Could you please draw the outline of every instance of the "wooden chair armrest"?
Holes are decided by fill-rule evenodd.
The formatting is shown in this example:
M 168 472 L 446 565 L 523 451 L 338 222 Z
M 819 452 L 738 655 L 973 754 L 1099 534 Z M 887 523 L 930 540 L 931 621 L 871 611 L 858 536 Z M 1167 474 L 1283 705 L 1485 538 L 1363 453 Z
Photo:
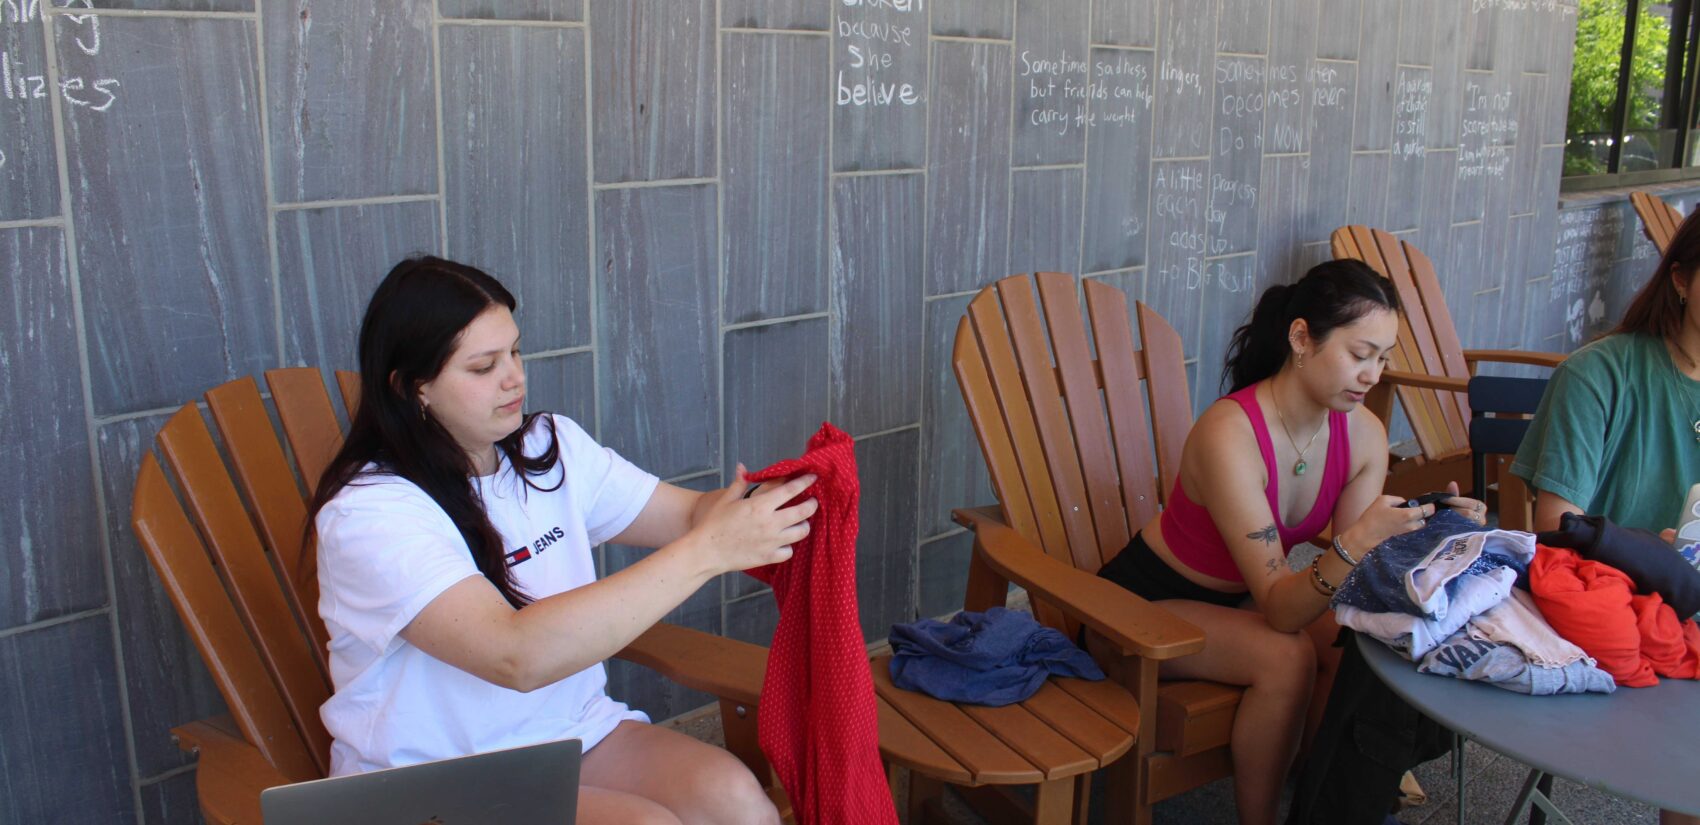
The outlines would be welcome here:
M 171 730 L 180 747 L 197 753 L 196 782 L 202 813 L 211 825 L 261 825 L 260 793 L 267 788 L 291 784 L 291 780 L 271 765 L 256 748 L 237 735 L 221 728 L 211 721 L 199 721 Z
M 756 706 L 765 672 L 768 652 L 765 647 L 666 623 L 657 623 L 615 656 L 651 669 L 679 684 L 745 705 Z
M 1031 594 L 1055 605 L 1070 617 L 1095 630 L 1120 648 L 1123 654 L 1161 661 L 1197 652 L 1203 648 L 1204 636 L 1198 628 L 1107 580 L 1082 571 L 1046 555 L 1001 521 L 997 508 L 956 509 L 952 517 L 975 532 L 975 550 L 993 570 L 1028 590 Z
M 1382 382 L 1397 386 L 1405 386 L 1463 393 L 1468 392 L 1468 379 L 1439 375 L 1434 375 L 1393 370 L 1384 370 L 1381 375 Z
M 1487 362 L 1496 363 L 1510 363 L 1555 368 L 1567 357 L 1565 354 L 1514 350 L 1464 350 L 1463 354 L 1467 363 Z

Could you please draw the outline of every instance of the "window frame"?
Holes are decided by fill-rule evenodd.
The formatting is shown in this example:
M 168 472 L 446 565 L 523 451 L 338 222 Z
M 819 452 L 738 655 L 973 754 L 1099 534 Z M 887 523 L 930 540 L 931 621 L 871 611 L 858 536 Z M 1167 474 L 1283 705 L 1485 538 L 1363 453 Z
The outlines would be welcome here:
M 1619 171 L 1627 128 L 1630 71 L 1641 0 L 1626 0 L 1624 40 L 1620 50 L 1616 98 L 1612 106 L 1610 118 L 1612 142 L 1606 172 L 1593 175 L 1563 176 L 1561 170 L 1560 193 L 1649 185 L 1700 179 L 1700 161 L 1686 166 L 1690 136 L 1700 128 L 1695 125 L 1696 101 L 1700 96 L 1700 13 L 1700 0 L 1671 0 L 1671 45 L 1681 44 L 1681 49 L 1667 48 L 1665 93 L 1661 109 L 1662 118 L 1674 107 L 1678 115 L 1675 121 L 1675 139 L 1676 165 L 1647 170 Z M 1669 80 L 1674 67 L 1679 77 L 1674 83 Z M 1570 138 L 1567 121 L 1566 146 Z

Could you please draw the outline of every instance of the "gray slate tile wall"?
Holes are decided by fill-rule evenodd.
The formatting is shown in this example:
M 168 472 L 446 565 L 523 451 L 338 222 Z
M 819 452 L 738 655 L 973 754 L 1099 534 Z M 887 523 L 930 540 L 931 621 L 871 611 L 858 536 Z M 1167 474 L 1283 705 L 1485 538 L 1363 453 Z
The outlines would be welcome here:
M 1228 333 L 1262 290 L 1327 257 L 1328 232 L 1349 219 L 1377 222 L 1419 243 L 1440 266 L 1465 345 L 1568 350 L 1612 323 L 1652 262 L 1628 205 L 1610 197 L 1560 206 L 1557 190 L 1575 15 L 1573 2 L 1474 5 L 1468 0 L 938 0 L 931 3 L 812 0 L 399 0 L 374 6 L 317 0 L 101 0 L 95 9 L 0 1 L 0 339 L 0 461 L 33 469 L 0 482 L 0 823 L 194 822 L 193 762 L 167 741 L 169 727 L 218 712 L 223 704 L 129 531 L 128 503 L 137 466 L 168 412 L 219 382 L 290 364 L 352 369 L 354 329 L 371 286 L 395 258 L 419 251 L 461 257 L 491 270 L 518 294 L 535 401 L 574 418 L 634 461 L 687 487 L 716 487 L 739 460 L 755 467 L 795 452 L 824 419 L 857 436 L 862 480 L 861 627 L 874 640 L 892 623 L 959 605 L 971 545 L 948 512 L 993 498 L 949 365 L 957 323 L 973 291 L 1010 271 L 1053 267 L 1104 280 L 1159 308 L 1185 338 L 1195 408 L 1213 401 Z M 769 590 L 746 577 L 725 577 L 680 605 L 674 621 L 764 643 L 779 620 Z M 610 669 L 613 691 L 661 719 L 700 705 L 705 698 L 618 663 Z M 638 550 L 600 549 L 604 572 L 631 565 Z

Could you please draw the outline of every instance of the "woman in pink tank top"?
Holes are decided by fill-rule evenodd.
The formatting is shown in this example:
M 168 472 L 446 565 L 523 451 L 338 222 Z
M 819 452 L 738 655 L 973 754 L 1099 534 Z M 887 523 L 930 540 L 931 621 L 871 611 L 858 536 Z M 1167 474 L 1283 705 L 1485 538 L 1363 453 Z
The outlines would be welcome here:
M 1319 719 L 1338 652 L 1331 646 L 1338 629 L 1327 609 L 1331 592 L 1358 560 L 1387 538 L 1420 528 L 1436 505 L 1405 509 L 1398 497 L 1381 495 L 1389 451 L 1385 428 L 1360 402 L 1379 379 L 1398 333 L 1398 302 L 1392 284 L 1359 261 L 1330 261 L 1312 269 L 1295 284 L 1271 286 L 1260 298 L 1249 322 L 1235 332 L 1224 371 L 1232 391 L 1205 411 L 1187 437 L 1176 485 L 1161 515 L 1099 573 L 1203 629 L 1207 641 L 1203 652 L 1163 663 L 1162 678 L 1196 678 L 1247 686 L 1231 736 L 1240 822 L 1274 823 L 1279 793 L 1309 715 Z M 1315 537 L 1332 523 L 1336 542 L 1313 563 L 1294 572 L 1285 558 L 1292 547 Z M 1455 496 L 1445 504 L 1481 519 L 1486 510 L 1475 500 Z

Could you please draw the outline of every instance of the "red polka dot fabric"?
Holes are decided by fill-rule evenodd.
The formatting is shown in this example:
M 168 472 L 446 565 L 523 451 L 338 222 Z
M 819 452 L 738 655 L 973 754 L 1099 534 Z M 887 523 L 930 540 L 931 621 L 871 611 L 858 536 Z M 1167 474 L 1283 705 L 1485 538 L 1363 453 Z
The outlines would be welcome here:
M 859 626 L 855 568 L 859 488 L 852 438 L 827 422 L 809 441 L 805 455 L 782 461 L 749 476 L 751 481 L 770 481 L 813 472 L 819 480 L 798 498 L 817 497 L 820 507 L 810 521 L 810 535 L 796 545 L 789 561 L 748 571 L 750 575 L 772 586 L 781 616 L 770 651 L 758 713 L 758 741 L 789 796 L 798 825 L 897 825 L 897 817 L 879 755 L 877 713 L 867 655 Z

